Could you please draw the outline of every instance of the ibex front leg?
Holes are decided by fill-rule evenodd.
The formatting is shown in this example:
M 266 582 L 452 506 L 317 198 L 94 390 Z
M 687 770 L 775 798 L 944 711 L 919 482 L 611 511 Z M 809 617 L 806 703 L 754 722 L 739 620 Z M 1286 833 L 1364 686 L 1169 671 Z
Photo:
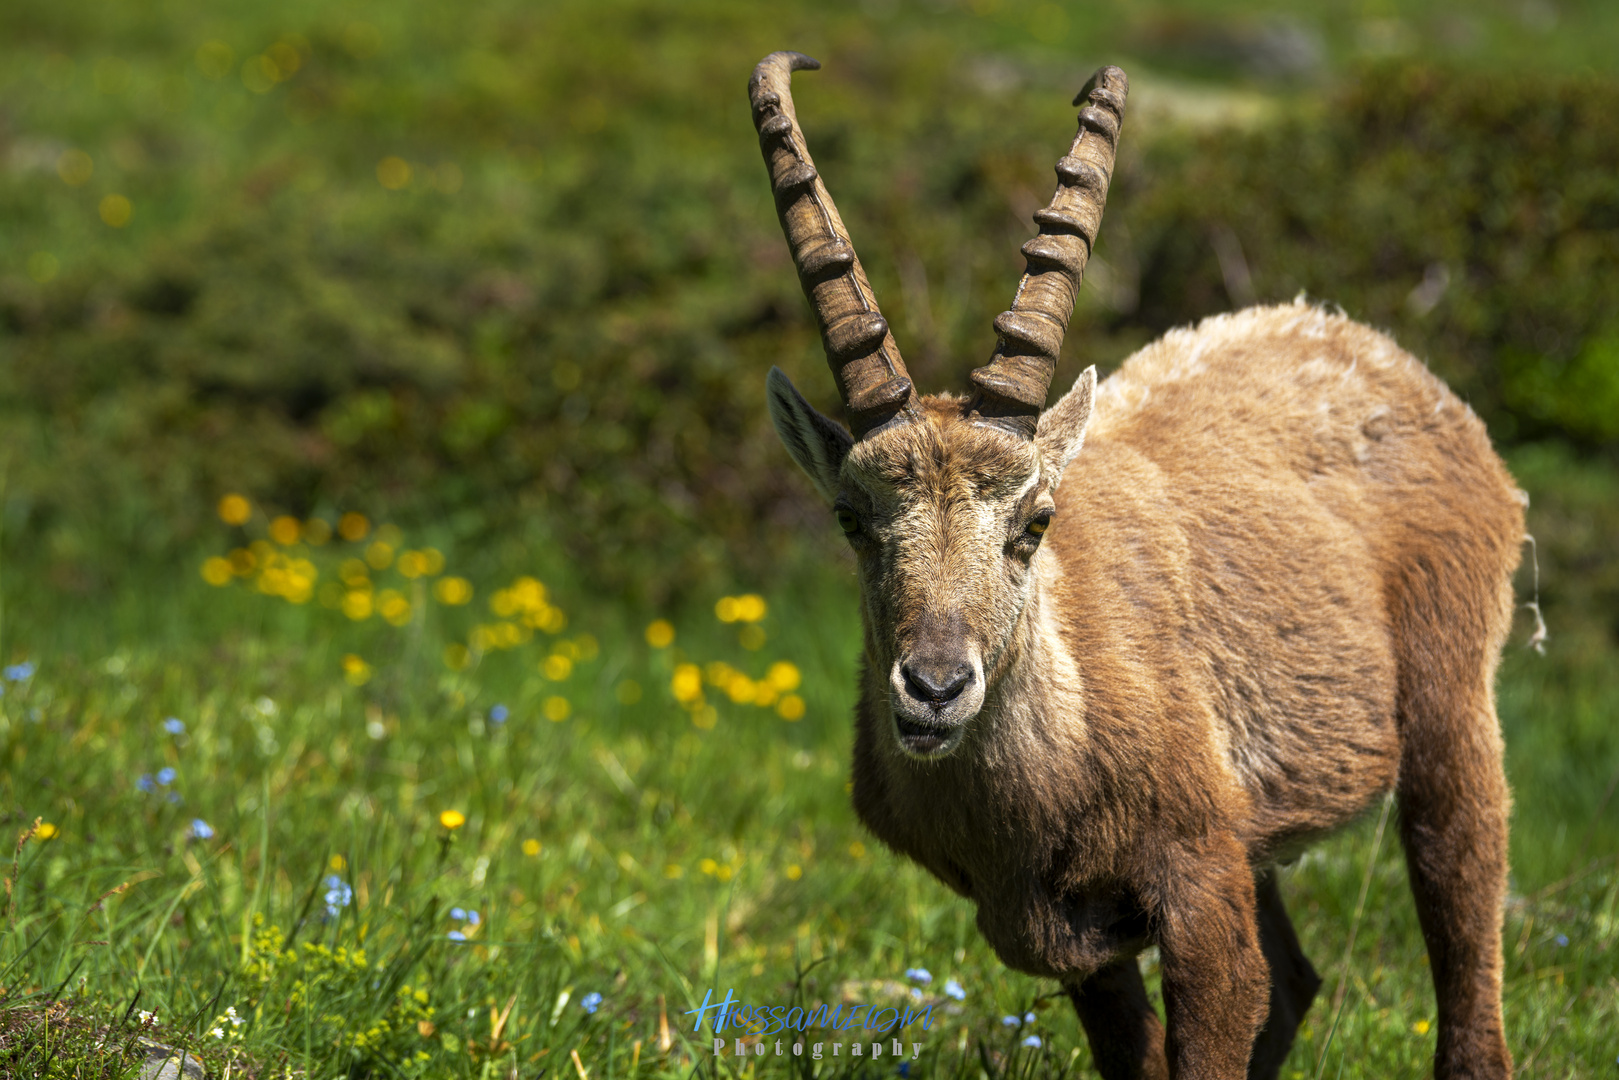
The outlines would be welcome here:
M 1159 939 L 1167 1023 L 1166 1050 L 1170 1074 L 1178 1080 L 1244 1080 L 1255 1041 L 1268 1012 L 1269 972 L 1260 942 L 1256 913 L 1254 877 L 1242 845 L 1230 835 L 1206 837 L 1169 860 L 1159 908 Z
M 1067 990 L 1086 1034 L 1097 1071 L 1104 1080 L 1169 1080 L 1169 1067 L 1165 1056 L 1164 1028 L 1147 995 L 1135 956 L 1113 962 Z

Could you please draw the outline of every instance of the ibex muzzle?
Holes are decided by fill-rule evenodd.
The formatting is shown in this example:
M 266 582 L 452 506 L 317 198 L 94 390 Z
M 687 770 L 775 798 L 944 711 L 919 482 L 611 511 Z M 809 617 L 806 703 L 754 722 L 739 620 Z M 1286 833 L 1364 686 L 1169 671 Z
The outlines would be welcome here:
M 976 904 L 979 928 L 1009 966 L 1064 982 L 1105 1077 L 1276 1077 L 1320 983 L 1287 919 L 1273 866 L 1393 791 L 1437 996 L 1439 1076 L 1510 1076 L 1499 1006 L 1507 801 L 1493 697 L 1493 672 L 1513 611 L 1510 584 L 1524 530 L 1519 494 L 1472 412 L 1388 337 L 1301 302 L 1214 318 L 1144 348 L 1099 386 L 1092 367 L 1049 409 L 1044 402 L 1106 197 L 1128 87 L 1122 71 L 1104 67 L 1082 92 L 1078 134 L 1057 167 L 1058 190 L 1023 250 L 1028 267 L 969 396 L 918 396 L 796 122 L 788 74 L 819 65 L 795 53 L 773 53 L 755 69 L 749 94 L 781 220 L 853 433 L 813 409 L 777 369 L 768 378 L 770 413 L 785 446 L 831 507 L 858 560 L 865 639 L 852 771 L 855 808 L 872 832 Z M 1134 956 L 1149 943 L 1159 946 L 1167 1031 L 1150 1001 Z

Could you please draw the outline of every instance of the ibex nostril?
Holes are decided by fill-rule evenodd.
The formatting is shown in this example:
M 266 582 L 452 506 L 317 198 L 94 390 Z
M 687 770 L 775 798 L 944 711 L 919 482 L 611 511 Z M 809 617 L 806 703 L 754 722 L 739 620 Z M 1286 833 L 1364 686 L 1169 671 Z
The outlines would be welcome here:
M 972 680 L 972 670 L 969 665 L 961 664 L 951 668 L 927 665 L 906 665 L 901 668 L 907 689 L 913 697 L 938 706 L 957 698 Z

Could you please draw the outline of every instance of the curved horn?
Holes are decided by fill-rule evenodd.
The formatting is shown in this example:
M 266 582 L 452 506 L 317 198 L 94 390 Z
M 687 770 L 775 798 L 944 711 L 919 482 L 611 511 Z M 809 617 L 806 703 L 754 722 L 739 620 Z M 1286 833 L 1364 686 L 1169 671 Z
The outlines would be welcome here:
M 914 395 L 912 384 L 885 319 L 880 314 L 869 284 L 834 205 L 810 158 L 788 88 L 792 70 L 818 70 L 819 62 L 796 52 L 775 52 L 755 67 L 749 86 L 752 113 L 775 196 L 776 207 L 804 291 L 815 312 L 827 356 L 856 439 L 910 411 Z
M 1129 82 L 1123 70 L 1107 65 L 1094 74 L 1073 103 L 1089 102 L 1079 112 L 1079 128 L 1069 153 L 1055 165 L 1060 184 L 1049 205 L 1033 215 L 1040 232 L 1021 247 L 1027 266 L 1010 309 L 994 320 L 999 342 L 989 363 L 971 372 L 975 393 L 968 414 L 1032 438 L 1057 363 L 1064 336 L 1100 224 L 1114 162 Z

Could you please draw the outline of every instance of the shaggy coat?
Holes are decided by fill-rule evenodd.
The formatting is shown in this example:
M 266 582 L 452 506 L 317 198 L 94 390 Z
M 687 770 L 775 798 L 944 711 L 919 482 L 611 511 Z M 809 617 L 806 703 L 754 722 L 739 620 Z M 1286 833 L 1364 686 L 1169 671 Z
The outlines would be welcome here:
M 1319 985 L 1283 911 L 1270 868 L 1395 790 L 1405 851 L 1439 1001 L 1438 1075 L 1509 1076 L 1500 1012 L 1500 939 L 1508 803 L 1493 693 L 1495 665 L 1510 622 L 1525 503 L 1473 411 L 1387 336 L 1315 307 L 1299 304 L 1246 310 L 1173 332 L 1134 355 L 1090 393 L 1088 380 L 1046 414 L 1033 442 L 964 416 L 966 398 L 921 398 L 921 419 L 841 442 L 779 392 L 772 403 L 790 451 L 867 534 L 859 553 L 865 633 L 854 751 L 854 806 L 872 833 L 975 903 L 980 931 L 1011 968 L 1064 981 L 1075 1001 L 1104 1076 L 1274 1076 Z M 919 753 L 895 704 L 958 653 L 982 703 L 944 754 Z M 1149 943 L 1160 946 L 1168 1036 L 1147 999 L 1133 957 Z M 1055 509 L 1047 529 L 1020 531 L 1041 506 Z

